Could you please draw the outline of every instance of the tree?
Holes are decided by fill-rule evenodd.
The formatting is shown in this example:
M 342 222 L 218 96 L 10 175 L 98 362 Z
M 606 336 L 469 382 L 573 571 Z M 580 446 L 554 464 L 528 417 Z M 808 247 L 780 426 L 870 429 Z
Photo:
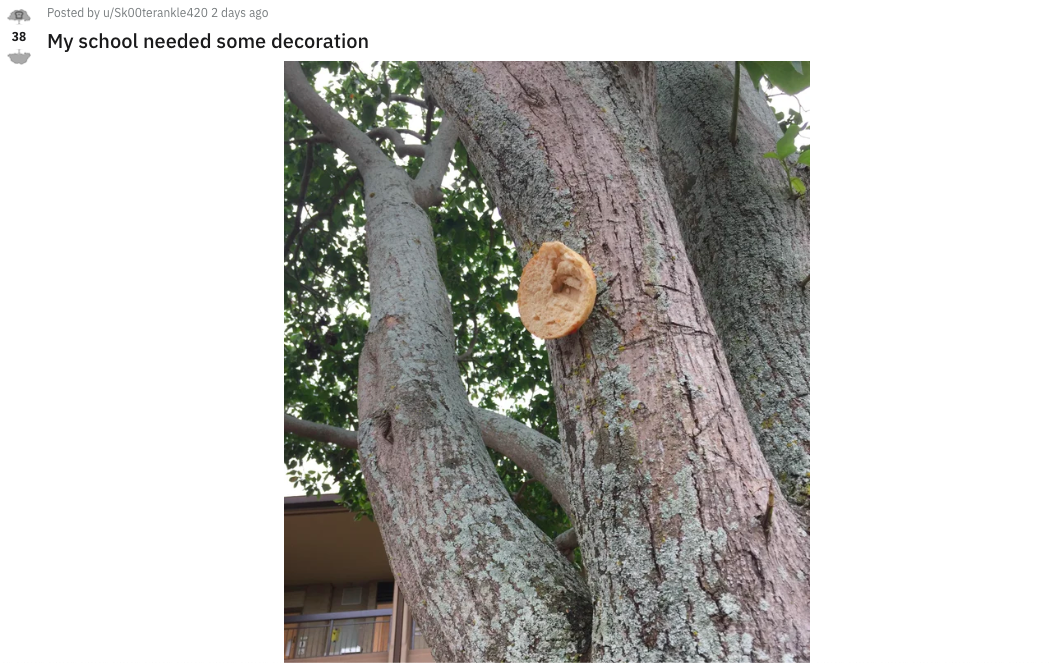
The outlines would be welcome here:
M 735 317 L 712 321 L 680 227 L 705 221 L 675 217 L 690 195 L 671 196 L 664 180 L 679 181 L 661 156 L 672 151 L 666 117 L 658 114 L 659 80 L 673 80 L 651 64 L 423 63 L 424 99 L 416 99 L 421 80 L 413 65 L 386 65 L 372 78 L 348 62 L 324 65 L 345 78 L 320 96 L 308 80 L 321 66 L 286 63 L 286 323 L 286 409 L 286 458 L 295 481 L 316 479 L 295 473 L 304 455 L 328 459 L 348 503 L 375 516 L 396 575 L 439 660 L 805 660 L 809 658 L 809 548 L 804 524 L 788 506 L 756 439 L 717 332 L 734 334 Z M 514 275 L 544 241 L 559 240 L 588 258 L 600 283 L 595 310 L 579 332 L 545 343 L 550 366 L 550 400 L 545 396 L 545 358 L 503 307 L 513 300 Z M 405 145 L 407 102 L 427 111 L 419 145 Z M 492 411 L 499 396 L 527 399 L 516 411 L 534 430 Z M 369 318 L 350 304 L 362 293 L 367 262 Z M 787 188 L 777 205 L 796 216 L 802 203 Z M 442 192 L 441 180 L 453 153 L 458 182 Z M 520 510 L 509 491 L 534 491 L 534 503 Z M 715 215 L 730 222 L 747 192 Z M 352 175 L 337 166 L 335 146 L 357 167 Z M 561 505 L 573 528 L 553 540 L 561 520 Z M 518 260 L 502 241 L 504 231 L 513 240 Z M 350 231 L 364 213 L 366 234 Z M 579 544 L 578 565 L 563 553 Z M 720 290 L 725 305 L 737 288 Z M 390 156 L 409 159 L 403 169 Z M 304 209 L 322 210 L 303 220 Z
M 687 252 L 699 278 L 706 303 L 726 353 L 733 377 L 761 448 L 787 498 L 799 506 L 804 522 L 808 522 L 809 472 L 809 210 L 806 198 L 796 200 L 779 165 L 762 154 L 783 136 L 763 95 L 747 81 L 740 89 L 741 99 L 736 146 L 725 127 L 730 126 L 734 89 L 734 74 L 726 64 L 703 62 L 677 62 L 658 65 L 658 131 L 661 144 L 661 160 L 669 193 L 682 228 Z M 809 182 L 806 169 L 800 174 Z

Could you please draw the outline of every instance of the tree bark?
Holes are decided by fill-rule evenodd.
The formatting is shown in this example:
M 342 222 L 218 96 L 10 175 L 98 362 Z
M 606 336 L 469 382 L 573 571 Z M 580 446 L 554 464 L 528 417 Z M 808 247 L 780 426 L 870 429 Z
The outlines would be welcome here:
M 594 604 L 591 661 L 740 660 L 809 660 L 808 538 L 777 488 L 753 434 L 687 256 L 657 158 L 655 71 L 645 64 L 475 63 L 420 63 L 429 88 L 446 113 L 457 117 L 465 146 L 492 191 L 524 265 L 544 241 L 559 240 L 588 258 L 600 282 L 594 313 L 577 333 L 547 342 L 573 516 Z M 774 496 L 772 521 L 764 518 L 771 491 Z
M 742 67 L 737 146 L 731 144 L 729 134 L 734 84 L 734 63 L 674 62 L 657 64 L 658 113 L 657 120 L 661 164 L 689 258 L 694 267 L 716 329 L 726 351 L 730 370 L 761 448 L 785 495 L 809 514 L 809 287 L 804 283 L 810 272 L 808 196 L 800 200 L 792 194 L 784 172 L 775 160 L 762 158 L 762 154 L 773 150 L 782 133 L 763 94 L 758 92 Z
M 559 443 L 515 420 L 495 412 L 475 407 L 473 413 L 484 445 L 504 455 L 520 468 L 525 470 L 549 490 L 553 497 L 567 514 L 572 512 L 565 481 L 566 473 L 563 465 Z M 312 440 L 334 444 L 353 449 L 358 449 L 358 432 L 310 421 L 302 420 L 285 413 L 284 418 L 284 431 Z
M 363 173 L 370 290 L 370 320 L 359 369 L 359 455 L 367 489 L 394 574 L 424 628 L 436 659 L 466 661 L 571 660 L 588 649 L 590 601 L 581 575 L 557 550 L 552 541 L 522 514 L 509 497 L 486 452 L 457 367 L 451 308 L 439 270 L 430 219 L 417 203 L 419 186 L 313 92 L 297 63 L 286 63 L 286 86 L 290 99 L 352 159 Z

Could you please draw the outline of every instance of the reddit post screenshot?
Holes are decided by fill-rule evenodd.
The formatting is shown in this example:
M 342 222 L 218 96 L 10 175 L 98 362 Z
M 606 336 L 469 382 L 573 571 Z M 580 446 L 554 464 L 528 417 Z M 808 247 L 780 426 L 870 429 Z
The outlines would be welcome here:
M 0 658 L 6 661 L 543 661 L 810 661 L 810 160 L 812 111 L 809 61 L 730 61 L 725 55 L 762 52 L 767 34 L 731 37 L 744 12 L 657 2 L 625 9 L 609 4 L 461 2 L 95 5 L 4 0 L 6 56 L 0 64 L 7 415 L 5 595 L 15 608 Z M 773 50 L 806 55 L 802 39 Z

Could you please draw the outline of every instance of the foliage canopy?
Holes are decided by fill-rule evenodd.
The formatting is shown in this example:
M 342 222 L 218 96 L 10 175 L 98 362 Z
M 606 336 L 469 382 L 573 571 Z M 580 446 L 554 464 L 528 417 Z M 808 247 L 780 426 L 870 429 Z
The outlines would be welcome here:
M 368 288 L 362 179 L 329 142 L 311 139 L 317 135 L 300 110 L 285 99 L 285 255 L 284 259 L 285 293 L 284 391 L 286 412 L 308 420 L 356 430 L 358 361 L 368 326 Z M 508 415 L 557 440 L 557 417 L 546 389 L 549 374 L 546 348 L 524 330 L 515 313 L 518 281 L 518 257 L 506 237 L 494 203 L 460 143 L 452 156 L 452 174 L 446 177 L 442 204 L 429 210 L 441 272 L 452 308 L 462 377 L 472 404 Z M 306 76 L 324 82 L 322 96 L 363 132 L 382 126 L 414 132 L 403 135 L 428 142 L 439 126 L 442 110 L 402 101 L 400 95 L 423 100 L 422 79 L 414 63 L 377 62 L 367 69 L 353 62 L 305 63 Z M 290 434 L 285 436 L 285 460 L 290 481 L 313 495 L 337 488 L 346 506 L 371 518 L 371 510 L 355 450 L 307 440 Z M 545 488 L 502 456 L 490 451 L 503 483 L 533 521 L 552 537 L 569 528 L 569 520 Z M 414 177 L 423 162 L 419 157 L 398 158 L 390 142 L 384 141 L 380 147 Z M 328 474 L 302 468 L 309 459 L 331 469 Z
M 308 420 L 356 430 L 358 361 L 368 326 L 368 286 L 362 177 L 331 144 L 316 132 L 299 108 L 286 99 L 284 113 L 284 270 L 285 280 L 284 395 L 286 412 Z M 443 204 L 429 209 L 441 274 L 450 297 L 461 375 L 472 403 L 479 407 L 499 411 L 552 438 L 559 438 L 555 410 L 547 390 L 549 374 L 546 346 L 532 338 L 516 318 L 519 263 L 514 249 L 508 241 L 496 207 L 462 145 L 458 143 L 443 188 Z M 303 63 L 304 73 L 321 86 L 323 98 L 363 132 L 386 126 L 417 142 L 428 143 L 441 123 L 442 111 L 426 100 L 421 74 L 414 62 L 374 62 L 367 68 L 351 61 Z M 373 516 L 355 450 L 285 434 L 285 461 L 290 482 L 312 495 L 337 489 L 345 505 L 361 515 Z M 569 528 L 570 521 L 545 488 L 504 457 L 490 450 L 501 480 L 525 513 L 551 537 Z M 792 95 L 809 86 L 809 62 L 741 62 L 758 88 L 761 78 Z M 789 110 L 789 118 L 777 113 L 785 136 L 767 156 L 781 161 L 796 193 L 805 191 L 803 183 L 789 173 L 787 158 L 796 159 L 795 137 L 807 126 L 799 112 Z M 418 156 L 398 157 L 391 142 L 380 137 L 382 150 L 415 177 L 423 162 Z M 809 166 L 809 146 L 804 146 L 797 160 Z M 304 468 L 309 460 L 324 466 L 328 473 Z

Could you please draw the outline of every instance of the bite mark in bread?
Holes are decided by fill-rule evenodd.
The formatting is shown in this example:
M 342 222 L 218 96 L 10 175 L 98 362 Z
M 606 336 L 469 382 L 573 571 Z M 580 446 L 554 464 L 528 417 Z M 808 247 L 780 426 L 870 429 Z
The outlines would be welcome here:
M 529 332 L 540 338 L 547 339 L 563 337 L 577 330 L 586 320 L 593 309 L 596 292 L 596 283 L 593 271 L 584 258 L 560 242 L 545 242 L 529 262 L 523 271 L 518 293 L 518 306 L 521 320 Z

